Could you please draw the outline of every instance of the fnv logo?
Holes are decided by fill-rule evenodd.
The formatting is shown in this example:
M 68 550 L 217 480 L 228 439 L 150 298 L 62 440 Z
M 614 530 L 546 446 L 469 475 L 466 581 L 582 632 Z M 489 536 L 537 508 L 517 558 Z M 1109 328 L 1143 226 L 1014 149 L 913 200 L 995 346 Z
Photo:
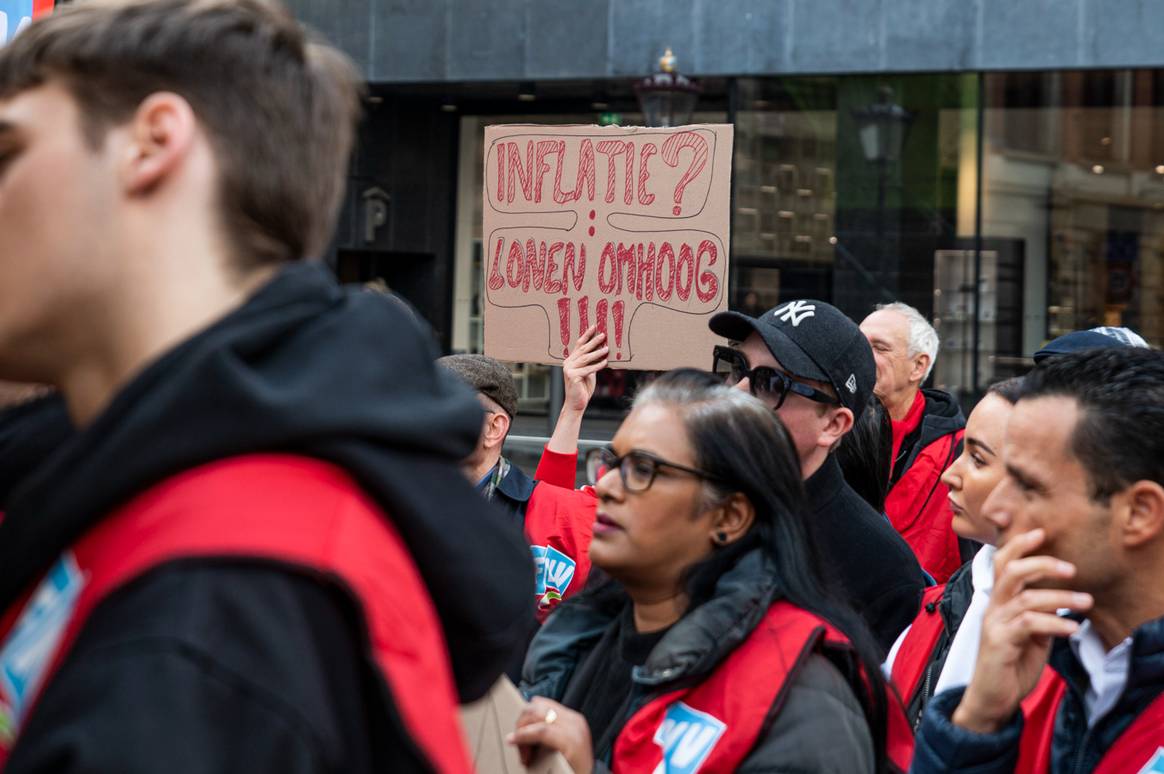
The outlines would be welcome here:
M 30 24 L 33 19 L 45 14 L 51 12 L 54 4 L 53 0 L 0 0 L 0 44 L 6 43 Z
M 1137 774 L 1164 774 L 1164 747 L 1159 747 L 1152 757 Z
M 548 605 L 560 600 L 574 577 L 576 564 L 570 557 L 550 546 L 530 546 L 535 563 L 536 575 L 535 593 L 541 605 Z
M 680 701 L 669 707 L 659 728 L 654 735 L 653 741 L 662 748 L 663 758 L 655 770 L 655 774 L 695 774 L 706 761 L 715 745 L 726 730 L 726 724 L 709 714 L 695 710 Z
M 789 303 L 775 311 L 774 315 L 783 322 L 790 322 L 794 327 L 798 327 L 803 320 L 815 316 L 815 305 L 806 303 L 806 301 L 798 300 Z
M 39 688 L 68 624 L 86 581 L 71 552 L 66 552 L 52 567 L 25 606 L 0 651 L 0 732 L 6 742 L 14 737 L 25 710 Z

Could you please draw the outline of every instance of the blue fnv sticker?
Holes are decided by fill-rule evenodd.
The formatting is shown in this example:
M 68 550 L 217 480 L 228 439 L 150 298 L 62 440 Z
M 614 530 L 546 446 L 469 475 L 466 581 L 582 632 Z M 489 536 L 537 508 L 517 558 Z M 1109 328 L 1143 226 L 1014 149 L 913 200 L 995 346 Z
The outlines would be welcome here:
M 1152 757 L 1137 774 L 1164 774 L 1164 747 L 1160 747 Z
M 726 729 L 726 724 L 709 714 L 695 710 L 680 701 L 669 707 L 653 740 L 663 749 L 663 761 L 655 771 L 670 774 L 693 774 L 699 770 Z
M 52 567 L 27 603 L 0 652 L 0 733 L 9 739 L 13 736 L 31 698 L 35 695 L 50 664 L 72 615 L 85 581 L 72 552 L 66 552 Z
M 530 546 L 535 564 L 536 574 L 535 593 L 544 605 L 552 601 L 560 600 L 574 577 L 576 565 L 575 561 L 563 553 L 549 546 Z
M 31 21 L 33 10 L 32 0 L 0 0 L 0 44 L 7 42 L 26 27 Z

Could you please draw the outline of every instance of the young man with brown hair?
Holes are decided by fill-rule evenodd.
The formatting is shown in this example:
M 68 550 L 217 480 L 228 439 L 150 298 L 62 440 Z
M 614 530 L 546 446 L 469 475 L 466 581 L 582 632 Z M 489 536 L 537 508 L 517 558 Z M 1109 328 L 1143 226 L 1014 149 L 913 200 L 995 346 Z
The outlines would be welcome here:
M 0 531 L 0 765 L 8 772 L 358 772 L 468 769 L 454 705 L 485 693 L 529 628 L 532 566 L 520 533 L 491 518 L 456 466 L 475 444 L 482 414 L 472 394 L 435 368 L 429 340 L 405 311 L 380 294 L 339 289 L 324 268 L 299 260 L 321 255 L 333 226 L 358 109 L 357 76 L 340 54 L 310 39 L 284 8 L 265 0 L 92 0 L 35 22 L 0 52 L 0 378 L 57 385 L 79 432 L 12 493 Z

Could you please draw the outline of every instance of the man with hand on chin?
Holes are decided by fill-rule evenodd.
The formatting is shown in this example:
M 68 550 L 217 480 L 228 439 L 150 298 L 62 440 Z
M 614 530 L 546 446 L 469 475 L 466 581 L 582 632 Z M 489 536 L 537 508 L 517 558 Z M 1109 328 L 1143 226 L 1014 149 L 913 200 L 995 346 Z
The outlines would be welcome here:
M 973 678 L 967 688 L 939 694 L 928 707 L 918 734 L 913 771 L 1123 772 L 1154 771 L 1164 763 L 1164 353 L 1138 349 L 1108 349 L 1063 356 L 1047 362 L 1029 375 L 1008 425 L 1005 447 L 1007 475 L 983 506 L 1002 527 L 1000 552 L 995 556 L 995 584 L 982 627 L 981 644 Z

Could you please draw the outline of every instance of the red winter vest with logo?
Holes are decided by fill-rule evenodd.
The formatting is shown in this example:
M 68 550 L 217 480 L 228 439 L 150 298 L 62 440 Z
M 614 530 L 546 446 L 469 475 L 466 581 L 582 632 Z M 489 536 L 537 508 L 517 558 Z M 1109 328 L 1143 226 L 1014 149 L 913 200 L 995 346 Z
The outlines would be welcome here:
M 776 602 L 753 632 L 700 684 L 666 693 L 647 703 L 632 716 L 618 736 L 613 750 L 612 769 L 616 774 L 661 771 L 685 774 L 731 772 L 737 770 L 758 742 L 771 708 L 780 708 L 786 690 L 809 655 L 827 649 L 846 651 L 852 648 L 846 637 L 816 616 L 787 602 Z M 899 704 L 890 698 L 887 747 L 891 761 L 903 771 L 908 770 L 913 748 L 913 739 Z
M 94 610 L 104 598 L 155 567 L 183 558 L 236 557 L 278 561 L 292 572 L 301 572 L 346 589 L 360 605 L 369 641 L 369 654 L 418 750 L 438 772 L 468 772 L 471 768 L 457 719 L 456 696 L 439 619 L 406 546 L 382 512 L 342 469 L 316 460 L 288 455 L 250 455 L 222 460 L 184 472 L 145 491 L 92 528 L 62 555 L 38 585 L 0 619 L 0 769 L 19 738 L 19 731 Z
M 1055 720 L 1068 686 L 1062 677 L 1050 667 L 1045 667 L 1036 688 L 1023 702 L 1024 725 L 1020 745 L 1019 759 L 1015 769 L 1016 774 L 1044 774 L 1050 770 Z M 1164 693 L 1162 693 L 1132 722 L 1103 755 L 1092 774 L 1134 774 L 1138 772 L 1164 772 Z
M 923 594 L 920 611 L 912 624 L 896 654 L 891 671 L 891 681 L 908 708 L 922 685 L 922 680 L 945 626 L 938 606 L 947 586 L 941 585 L 927 588 Z

